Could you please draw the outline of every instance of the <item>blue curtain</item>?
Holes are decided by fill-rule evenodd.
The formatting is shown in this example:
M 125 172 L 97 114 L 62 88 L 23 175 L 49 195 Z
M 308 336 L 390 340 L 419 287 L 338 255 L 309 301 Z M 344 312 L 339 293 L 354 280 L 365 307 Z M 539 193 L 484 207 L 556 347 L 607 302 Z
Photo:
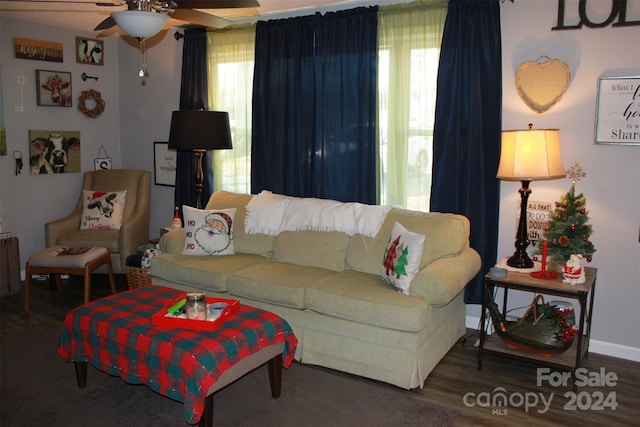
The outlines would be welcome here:
M 208 110 L 207 55 L 207 37 L 205 28 L 193 28 L 184 30 L 184 39 L 182 63 L 182 71 L 180 97 L 180 110 Z M 176 206 L 186 205 L 195 207 L 197 204 L 194 184 L 195 180 L 195 154 L 191 151 L 178 151 L 177 156 L 175 193 L 174 198 Z M 207 152 L 203 160 L 204 187 L 201 196 L 201 206 L 205 206 L 213 189 L 213 182 L 210 152 Z
M 454 212 L 467 216 L 471 224 L 470 245 L 478 251 L 482 259 L 482 270 L 465 289 L 465 303 L 481 303 L 482 277 L 496 261 L 498 227 L 499 185 L 496 175 L 500 155 L 502 84 L 501 34 L 499 0 L 450 0 L 443 36 L 439 66 L 434 141 L 433 178 L 431 200 L 431 211 Z
M 376 118 L 377 6 L 299 18 L 258 22 L 256 30 L 256 47 L 252 113 L 251 189 L 254 194 L 265 189 L 294 196 L 329 198 L 343 201 L 376 202 Z

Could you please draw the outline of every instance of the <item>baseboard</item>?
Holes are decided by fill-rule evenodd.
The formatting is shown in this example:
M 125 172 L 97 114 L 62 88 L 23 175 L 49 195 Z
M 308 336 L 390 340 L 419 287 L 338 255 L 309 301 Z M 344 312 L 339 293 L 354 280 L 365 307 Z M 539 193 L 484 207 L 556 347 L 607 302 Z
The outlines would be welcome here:
M 636 348 L 628 346 L 591 339 L 589 347 L 589 352 L 592 353 L 600 354 L 632 361 L 640 362 L 640 348 Z M 472 329 L 478 329 L 480 324 L 480 318 L 473 316 L 466 316 L 465 323 L 467 328 Z

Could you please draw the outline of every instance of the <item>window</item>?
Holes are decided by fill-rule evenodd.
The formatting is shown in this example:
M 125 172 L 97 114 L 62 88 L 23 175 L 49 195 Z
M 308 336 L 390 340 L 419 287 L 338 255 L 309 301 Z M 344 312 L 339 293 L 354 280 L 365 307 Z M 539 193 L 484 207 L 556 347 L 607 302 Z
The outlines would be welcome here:
M 420 2 L 380 8 L 378 32 L 379 45 L 378 81 L 379 164 L 379 198 L 381 204 L 396 205 L 415 210 L 429 211 L 432 162 L 432 142 L 435 112 L 436 90 L 440 45 L 447 9 L 446 2 L 434 2 L 433 6 Z M 255 25 L 223 31 L 210 32 L 208 41 L 210 98 L 214 110 L 229 111 L 233 136 L 234 150 L 214 151 L 214 189 L 250 193 L 251 110 L 255 40 Z
M 378 109 L 380 162 L 379 173 L 380 204 L 396 205 L 415 210 L 428 211 L 430 199 L 432 160 L 432 146 L 435 111 L 437 77 L 441 37 L 446 15 L 446 6 L 433 8 L 402 5 L 383 9 L 379 12 Z
M 213 158 L 214 189 L 250 194 L 251 112 L 255 41 L 255 25 L 226 31 L 208 33 L 209 83 L 209 95 L 212 110 L 229 112 L 233 144 L 233 150 L 222 150 L 214 151 Z

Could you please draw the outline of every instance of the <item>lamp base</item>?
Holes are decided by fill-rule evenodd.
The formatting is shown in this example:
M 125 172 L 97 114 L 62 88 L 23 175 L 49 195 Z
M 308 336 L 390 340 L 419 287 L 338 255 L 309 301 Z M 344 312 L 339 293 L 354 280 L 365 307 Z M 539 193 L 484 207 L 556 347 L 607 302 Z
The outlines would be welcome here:
M 558 277 L 558 273 L 554 271 L 544 271 L 540 270 L 542 271 L 537 271 L 529 273 L 533 276 L 533 277 L 541 279 L 554 279 Z
M 517 252 L 512 255 L 507 261 L 507 265 L 511 267 L 516 268 L 524 269 L 533 268 L 534 264 L 533 260 L 525 253 L 527 252 L 521 253 L 517 251 Z
M 521 197 L 519 221 L 515 245 L 516 250 L 512 256 L 507 261 L 507 265 L 514 268 L 526 269 L 534 267 L 534 262 L 527 254 L 526 250 L 529 245 L 528 233 L 527 232 L 527 214 L 526 210 L 529 196 L 531 192 L 529 188 L 530 181 L 525 180 L 521 181 L 522 185 L 519 191 Z

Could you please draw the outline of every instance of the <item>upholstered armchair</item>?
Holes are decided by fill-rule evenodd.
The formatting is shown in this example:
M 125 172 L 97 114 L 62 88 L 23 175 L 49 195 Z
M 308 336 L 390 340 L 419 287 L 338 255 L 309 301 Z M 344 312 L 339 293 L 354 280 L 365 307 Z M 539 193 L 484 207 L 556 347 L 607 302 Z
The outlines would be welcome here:
M 136 249 L 141 245 L 148 243 L 149 237 L 150 197 L 150 189 L 151 175 L 149 171 L 137 170 L 116 169 L 85 172 L 82 189 L 79 199 L 74 209 L 68 216 L 45 224 L 46 246 L 50 247 L 56 245 L 62 245 L 70 247 L 98 246 L 106 248 L 111 255 L 114 273 L 125 273 L 125 262 L 128 255 L 136 253 Z M 87 205 L 88 195 L 99 195 L 105 193 L 126 191 L 124 198 L 124 207 L 120 206 L 121 224 L 119 229 L 109 229 L 87 225 L 87 217 L 98 216 L 92 214 L 88 215 Z M 100 210 L 104 212 L 107 205 L 113 201 L 107 198 L 107 203 L 103 203 Z M 88 205 L 97 212 L 96 203 Z M 111 211 L 105 214 L 111 219 Z

